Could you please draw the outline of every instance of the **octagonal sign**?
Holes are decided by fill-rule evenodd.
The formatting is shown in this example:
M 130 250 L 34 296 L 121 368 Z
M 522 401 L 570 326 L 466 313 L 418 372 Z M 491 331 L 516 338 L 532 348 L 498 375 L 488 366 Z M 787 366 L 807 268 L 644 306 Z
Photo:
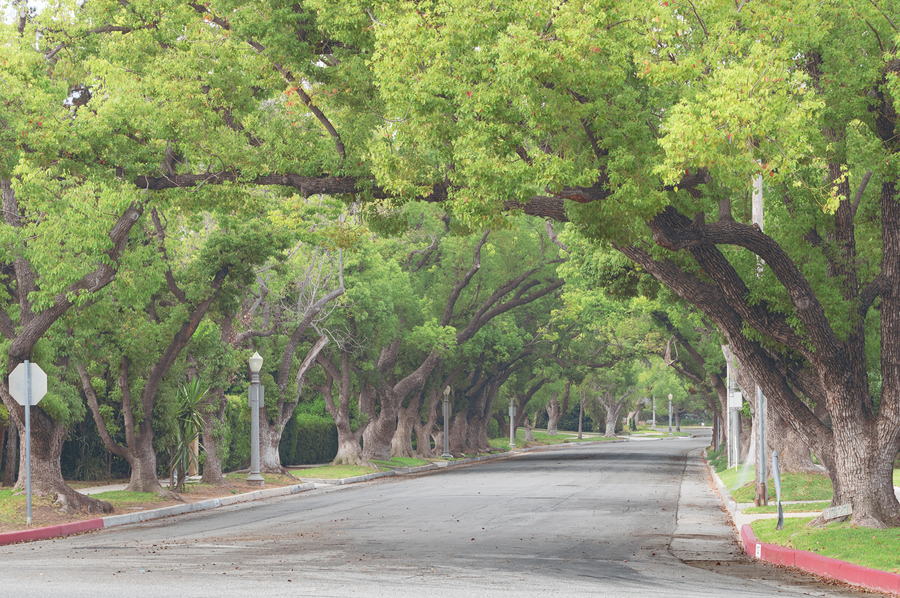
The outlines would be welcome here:
M 27 400 L 26 375 L 26 363 L 21 363 L 9 374 L 9 386 L 11 394 L 19 404 L 24 406 Z M 36 405 L 43 397 L 47 391 L 47 375 L 40 367 L 33 363 L 29 363 L 30 368 L 31 386 L 31 396 L 30 405 Z

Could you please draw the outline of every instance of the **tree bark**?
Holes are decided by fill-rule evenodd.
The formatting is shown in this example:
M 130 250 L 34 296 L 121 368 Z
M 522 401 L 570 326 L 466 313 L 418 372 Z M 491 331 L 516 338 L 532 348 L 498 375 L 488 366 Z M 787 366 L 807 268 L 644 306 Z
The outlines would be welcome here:
M 437 423 L 441 402 L 441 394 L 438 388 L 433 388 L 429 394 L 428 418 L 426 422 L 422 424 L 421 419 L 417 419 L 415 423 L 414 430 L 417 439 L 415 456 L 419 458 L 430 458 L 443 453 L 443 436 L 438 443 L 435 438 L 435 444 L 432 449 L 431 443 L 435 433 L 435 427 Z
M 18 431 L 12 418 L 11 423 L 7 430 L 6 459 L 3 476 L 3 486 L 13 486 L 16 481 L 16 475 L 18 460 Z
M 528 417 L 526 417 L 524 422 L 525 434 L 525 443 L 534 443 L 535 441 L 533 434 L 533 428 L 530 421 Z
M 216 388 L 203 403 L 200 409 L 201 417 L 203 424 L 202 435 L 205 458 L 202 470 L 201 483 L 217 486 L 226 484 L 223 469 L 222 455 L 224 448 L 221 444 L 223 440 L 217 432 L 217 428 L 224 419 L 227 405 L 227 400 L 223 388 Z
M 546 406 L 546 411 L 548 416 L 547 435 L 554 436 L 558 435 L 558 423 L 564 413 L 557 399 L 557 393 L 553 393 L 550 400 Z
M 316 387 L 325 400 L 326 410 L 335 422 L 338 438 L 338 446 L 337 453 L 332 463 L 336 465 L 353 465 L 372 466 L 362 456 L 361 438 L 368 424 L 361 425 L 354 431 L 351 426 L 350 410 L 351 392 L 349 352 L 345 349 L 340 350 L 340 368 L 336 367 L 327 356 L 321 353 L 316 358 L 316 362 L 324 368 L 326 380 L 321 386 Z M 366 397 L 367 389 L 363 389 L 360 398 L 360 410 L 365 412 L 364 405 L 371 400 Z M 334 401 L 333 388 L 336 382 L 338 386 L 338 400 Z
M 417 423 L 421 421 L 418 411 L 420 406 L 418 402 L 406 407 L 399 408 L 397 426 L 391 441 L 391 448 L 390 453 L 391 457 L 410 458 L 415 457 L 415 452 L 412 447 L 411 437 Z

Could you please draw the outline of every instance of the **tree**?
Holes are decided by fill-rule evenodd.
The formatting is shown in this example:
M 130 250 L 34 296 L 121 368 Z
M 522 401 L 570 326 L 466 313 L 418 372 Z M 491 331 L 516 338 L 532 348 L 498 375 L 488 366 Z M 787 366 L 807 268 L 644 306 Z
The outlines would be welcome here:
M 900 525 L 900 509 L 890 484 L 891 463 L 900 446 L 900 376 L 890 362 L 900 338 L 895 280 L 900 244 L 895 183 L 894 76 L 892 8 L 794 4 L 789 15 L 776 4 L 748 12 L 722 1 L 685 11 L 680 5 L 625 3 L 586 12 L 568 4 L 528 18 L 513 5 L 430 12 L 418 19 L 389 18 L 385 38 L 417 49 L 397 54 L 387 43 L 374 68 L 394 114 L 418 98 L 417 110 L 391 137 L 392 146 L 411 150 L 393 163 L 443 147 L 475 148 L 470 156 L 442 154 L 430 167 L 439 173 L 452 163 L 453 199 L 464 214 L 494 217 L 513 201 L 525 202 L 549 215 L 574 221 L 589 240 L 609 242 L 714 322 L 772 403 L 805 438 L 832 475 L 835 503 L 853 503 L 853 522 L 869 526 Z M 753 176 L 766 180 L 766 229 L 751 224 L 748 204 Z M 828 406 L 830 428 L 808 408 L 802 397 Z M 420 170 L 396 169 L 409 182 Z M 447 51 L 467 56 L 465 61 L 447 59 Z M 416 35 L 419 23 L 427 23 L 429 35 Z M 506 159 L 503 170 L 485 168 Z
M 896 272 L 900 253 L 896 184 L 894 7 L 811 3 L 749 7 L 719 0 L 688 10 L 676 3 L 602 2 L 592 5 L 488 4 L 456 0 L 432 6 L 384 5 L 376 9 L 322 1 L 313 9 L 294 3 L 225 3 L 165 5 L 163 27 L 126 3 L 92 2 L 72 11 L 81 21 L 68 31 L 48 18 L 45 41 L 57 57 L 80 43 L 97 50 L 91 81 L 117 93 L 95 94 L 86 102 L 103 115 L 116 106 L 129 105 L 118 133 L 74 155 L 73 164 L 107 159 L 140 190 L 198 189 L 200 197 L 235 183 L 293 187 L 305 193 L 357 194 L 372 201 L 362 209 L 374 216 L 415 198 L 444 203 L 452 216 L 472 228 L 501 225 L 510 209 L 574 223 L 589 243 L 609 243 L 712 320 L 773 405 L 806 440 L 832 476 L 835 503 L 851 502 L 855 524 L 900 526 L 900 506 L 891 489 L 890 466 L 900 446 L 900 375 L 890 360 L 900 342 Z M 767 224 L 753 227 L 747 206 L 753 177 L 765 178 Z M 212 57 L 186 40 L 200 16 L 196 35 L 220 48 Z M 184 125 L 149 117 L 163 98 Z M 104 44 L 84 44 L 99 27 L 117 36 Z M 827 405 L 829 427 L 807 404 Z
M 168 220 L 154 207 L 151 224 L 141 230 L 149 241 L 130 258 L 128 276 L 112 285 L 108 294 L 80 315 L 78 331 L 73 327 L 77 346 L 85 348 L 79 358 L 78 373 L 98 430 L 108 450 L 128 461 L 132 471 L 128 490 L 140 492 L 163 492 L 158 481 L 154 423 L 162 397 L 173 400 L 178 386 L 164 392 L 164 385 L 173 386 L 168 374 L 213 304 L 223 291 L 227 292 L 229 279 L 246 283 L 253 275 L 253 267 L 268 260 L 272 254 L 285 249 L 286 239 L 284 235 L 223 213 L 201 236 L 201 247 L 195 251 L 188 249 L 182 239 L 169 240 L 167 223 L 174 222 L 185 228 L 191 223 L 173 213 Z M 100 403 L 101 397 L 119 403 L 124 419 L 126 444 L 119 444 L 110 433 Z

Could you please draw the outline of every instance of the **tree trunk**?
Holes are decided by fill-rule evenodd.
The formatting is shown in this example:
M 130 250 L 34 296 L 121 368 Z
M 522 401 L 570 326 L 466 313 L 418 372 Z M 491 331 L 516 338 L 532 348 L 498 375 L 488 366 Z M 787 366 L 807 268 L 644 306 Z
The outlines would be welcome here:
M 113 509 L 112 504 L 80 494 L 66 484 L 61 473 L 60 459 L 64 442 L 68 432 L 66 428 L 56 423 L 41 408 L 31 407 L 31 464 L 32 494 L 36 496 L 49 496 L 56 499 L 64 511 L 77 510 L 85 510 L 92 513 L 111 513 Z M 19 451 L 19 475 L 13 490 L 26 490 L 26 474 L 25 451 Z M 12 417 L 21 438 L 25 436 L 24 421 L 19 421 L 17 412 Z
M 388 406 L 385 413 L 385 405 L 382 404 L 382 412 L 367 426 L 363 436 L 363 458 L 368 461 L 379 460 L 389 461 L 391 457 L 391 444 L 397 424 L 396 410 L 392 409 Z
M 712 426 L 712 447 L 713 451 L 718 451 L 719 447 L 719 420 L 720 420 L 718 411 L 713 415 Z
M 202 470 L 201 482 L 215 486 L 222 485 L 226 483 L 222 468 L 223 440 L 217 428 L 224 419 L 227 401 L 223 389 L 217 388 L 212 392 L 210 397 L 201 407 L 200 411 L 203 424 L 202 435 L 205 458 Z
M 338 434 L 338 447 L 337 452 L 332 464 L 337 465 L 351 465 L 372 466 L 362 456 L 362 448 L 360 444 L 361 429 L 353 433 L 350 429 L 350 425 L 349 421 L 344 421 L 336 422 L 336 427 Z
M 260 405 L 259 409 L 260 413 L 259 419 L 260 431 L 259 429 L 260 451 L 260 471 L 270 473 L 283 473 L 287 471 L 281 464 L 279 448 L 283 427 L 271 424 L 266 416 L 266 409 L 264 405 Z
M 609 403 L 605 405 L 606 411 L 606 417 L 604 437 L 615 437 L 615 427 L 617 419 L 622 407 L 622 401 L 615 401 L 615 403 Z
M 680 433 L 680 409 L 677 407 L 675 407 L 675 414 L 674 412 L 675 419 L 676 431 Z
M 390 453 L 391 457 L 410 458 L 415 457 L 415 452 L 412 447 L 411 439 L 413 431 L 417 423 L 420 423 L 420 418 L 418 412 L 418 405 L 417 403 L 415 412 L 412 406 L 408 407 L 401 407 L 398 413 L 398 419 L 397 426 L 391 441 L 391 448 Z
M 487 435 L 487 426 L 488 418 L 480 411 L 467 417 L 467 439 L 468 451 L 474 453 L 490 452 L 493 450 L 489 442 Z
M 362 458 L 362 449 L 360 445 L 360 440 L 369 423 L 364 424 L 354 431 L 351 427 L 350 404 L 351 392 L 349 354 L 345 349 L 340 352 L 340 368 L 336 367 L 328 358 L 321 354 L 316 357 L 316 361 L 324 368 L 326 376 L 326 382 L 316 388 L 322 395 L 325 400 L 326 411 L 333 418 L 338 436 L 338 446 L 337 453 L 332 463 L 336 465 L 351 465 L 372 466 Z M 360 410 L 366 412 L 370 401 L 364 389 L 360 396 Z M 333 389 L 336 380 L 338 384 L 338 401 L 334 402 Z
M 18 434 L 14 425 L 6 426 L 5 451 L 5 459 L 1 485 L 6 486 L 11 486 L 15 483 L 16 465 L 18 461 L 17 446 Z
M 554 392 L 551 398 L 550 402 L 547 404 L 546 409 L 548 416 L 547 432 L 549 436 L 554 436 L 558 435 L 558 423 L 563 414 Z
M 150 428 L 150 423 L 145 420 L 139 426 L 139 431 L 134 446 L 127 447 L 126 458 L 132 470 L 130 480 L 126 490 L 132 492 L 164 493 L 164 489 L 159 482 L 157 472 L 157 460 L 152 441 L 152 433 L 147 433 L 146 428 Z
M 534 443 L 535 441 L 533 434 L 532 427 L 530 420 L 526 417 L 524 422 L 525 434 L 525 443 Z
M 439 409 L 441 402 L 441 394 L 438 389 L 433 389 L 429 396 L 429 404 L 428 417 L 427 421 L 423 424 L 420 419 L 416 420 L 414 430 L 417 439 L 416 450 L 416 456 L 420 458 L 430 458 L 443 453 L 443 438 L 439 444 L 437 441 L 432 449 L 431 443 L 438 418 L 438 412 L 443 410 Z
M 450 442 L 450 447 L 451 453 L 458 454 L 463 454 L 470 453 L 471 450 L 467 443 L 468 433 L 468 421 L 465 413 L 457 413 L 451 419 Z
M 507 438 L 510 436 L 509 423 L 506 418 L 502 412 L 494 412 L 492 416 L 498 424 L 501 435 Z
M 580 401 L 579 409 L 578 432 L 577 437 L 580 441 L 582 438 L 583 423 L 584 405 L 584 399 L 583 394 Z
M 431 433 L 431 439 L 434 443 L 433 456 L 436 456 L 443 453 L 443 438 L 445 431 L 442 429 L 434 429 Z

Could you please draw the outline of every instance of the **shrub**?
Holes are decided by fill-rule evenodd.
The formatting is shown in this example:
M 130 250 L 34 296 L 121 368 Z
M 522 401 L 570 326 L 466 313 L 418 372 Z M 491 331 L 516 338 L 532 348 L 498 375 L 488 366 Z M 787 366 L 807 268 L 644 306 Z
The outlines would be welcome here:
M 488 422 L 487 427 L 487 437 L 490 439 L 494 439 L 499 438 L 502 436 L 499 424 L 496 419 L 491 418 Z
M 281 462 L 284 466 L 323 463 L 332 461 L 337 453 L 338 442 L 336 429 L 332 419 L 311 414 L 295 412 L 287 424 L 283 432 L 279 448 Z

